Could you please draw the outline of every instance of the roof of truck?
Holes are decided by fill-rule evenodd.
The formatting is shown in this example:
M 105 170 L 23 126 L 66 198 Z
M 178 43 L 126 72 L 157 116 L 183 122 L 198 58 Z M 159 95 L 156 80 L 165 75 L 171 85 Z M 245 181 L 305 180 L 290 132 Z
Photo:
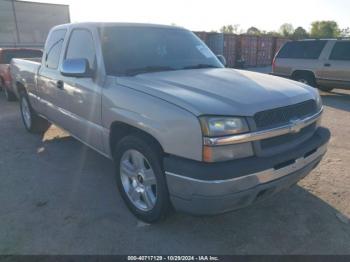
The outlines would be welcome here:
M 184 29 L 183 27 L 168 25 L 164 25 L 148 23 L 136 23 L 116 22 L 81 22 L 77 23 L 69 23 L 56 26 L 53 29 L 67 28 L 72 27 L 80 27 L 78 26 L 85 27 L 107 27 L 111 26 L 128 27 L 141 27 L 158 28 L 179 29 Z

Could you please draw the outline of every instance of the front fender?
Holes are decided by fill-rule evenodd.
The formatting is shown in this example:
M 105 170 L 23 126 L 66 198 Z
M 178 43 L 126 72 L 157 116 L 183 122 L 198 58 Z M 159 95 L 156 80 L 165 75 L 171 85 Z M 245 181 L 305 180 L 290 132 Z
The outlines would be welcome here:
M 139 129 L 153 136 L 161 145 L 165 153 L 199 161 L 202 161 L 202 137 L 201 128 L 197 117 L 188 111 L 168 102 L 145 93 L 121 85 L 117 85 L 110 88 L 104 88 L 102 98 L 102 122 L 107 132 L 104 136 L 105 145 L 110 151 L 109 144 L 109 129 L 113 122 L 121 122 Z

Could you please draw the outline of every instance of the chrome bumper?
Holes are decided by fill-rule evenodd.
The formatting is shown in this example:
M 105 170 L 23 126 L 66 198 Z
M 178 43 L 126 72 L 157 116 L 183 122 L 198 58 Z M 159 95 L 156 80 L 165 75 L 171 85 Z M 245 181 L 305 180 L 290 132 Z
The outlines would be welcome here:
M 304 158 L 304 157 L 295 160 L 295 162 L 277 170 L 273 168 L 260 172 L 226 180 L 202 180 L 186 177 L 168 172 L 166 172 L 168 183 L 174 184 L 178 184 L 181 193 L 182 190 L 184 196 L 198 195 L 213 196 L 240 192 L 256 186 L 260 184 L 267 183 L 285 176 L 297 171 L 313 162 L 325 154 L 327 150 L 327 145 L 323 145 L 312 154 Z M 191 184 L 191 190 L 186 192 L 187 185 Z
M 217 214 L 237 209 L 248 205 L 261 198 L 262 195 L 267 196 L 286 188 L 296 183 L 314 169 L 327 151 L 327 144 L 324 144 L 311 154 L 297 159 L 293 163 L 278 169 L 271 168 L 260 172 L 225 180 L 202 180 L 191 178 L 168 172 L 166 174 L 170 197 L 175 209 L 189 213 L 202 215 L 205 214 Z

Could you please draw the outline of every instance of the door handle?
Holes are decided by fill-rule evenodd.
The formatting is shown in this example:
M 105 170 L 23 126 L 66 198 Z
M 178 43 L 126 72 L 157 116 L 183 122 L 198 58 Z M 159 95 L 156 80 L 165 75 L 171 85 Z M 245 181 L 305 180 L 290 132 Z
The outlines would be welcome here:
M 327 67 L 331 67 L 331 64 L 329 63 L 325 63 L 324 66 Z
M 60 80 L 59 79 L 56 83 L 56 87 L 59 89 L 63 90 L 64 88 L 64 82 Z

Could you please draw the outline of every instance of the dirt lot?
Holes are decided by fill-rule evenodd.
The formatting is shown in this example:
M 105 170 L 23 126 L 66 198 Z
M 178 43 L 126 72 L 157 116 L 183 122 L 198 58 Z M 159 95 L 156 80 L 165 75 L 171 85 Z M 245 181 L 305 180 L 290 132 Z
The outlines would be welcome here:
M 325 109 L 323 124 L 332 130 L 332 137 L 327 155 L 318 168 L 296 186 L 272 199 L 230 214 L 212 217 L 193 217 L 181 214 L 175 214 L 163 223 L 156 225 L 146 225 L 138 221 L 128 212 L 119 195 L 114 182 L 112 162 L 99 155 L 65 134 L 57 128 L 52 128 L 42 137 L 26 133 L 20 120 L 18 104 L 6 102 L 1 92 L 0 99 L 0 254 L 177 254 L 197 254 L 201 253 L 222 254 L 350 254 L 350 160 L 350 92 L 337 90 L 331 94 L 323 94 Z

